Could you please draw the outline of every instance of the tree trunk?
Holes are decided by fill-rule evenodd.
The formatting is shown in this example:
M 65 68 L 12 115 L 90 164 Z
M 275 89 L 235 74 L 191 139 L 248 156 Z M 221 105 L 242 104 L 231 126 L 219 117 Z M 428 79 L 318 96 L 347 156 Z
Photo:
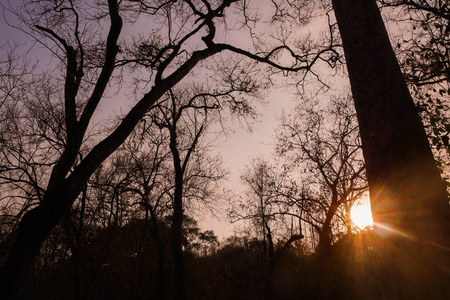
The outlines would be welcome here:
M 182 203 L 182 191 L 180 187 L 178 190 L 176 186 L 174 196 L 174 201 L 173 216 L 171 230 L 171 247 L 174 264 L 174 299 L 179 300 L 184 300 L 185 298 L 184 262 L 183 259 L 183 255 L 181 239 L 182 233 L 183 210 Z
M 399 278 L 386 278 L 386 297 L 390 299 L 443 299 L 448 296 L 450 260 L 448 252 L 449 246 L 449 229 L 450 211 L 445 187 L 434 161 L 423 126 L 403 77 L 391 45 L 375 0 L 333 0 L 333 6 L 342 38 L 352 90 L 358 118 L 371 197 L 372 212 L 375 230 L 385 238 L 384 261 L 391 275 Z M 393 285 L 397 280 L 398 286 Z
M 59 204 L 61 205 L 50 205 L 49 203 L 54 201 L 48 201 L 44 203 L 26 213 L 21 220 L 17 233 L 15 242 L 10 250 L 8 257 L 1 270 L 0 279 L 0 299 L 17 299 L 19 295 L 20 289 L 24 281 L 37 253 L 39 253 L 41 247 L 44 241 L 51 231 L 59 222 L 62 218 L 66 210 L 64 205 Z
M 171 247 L 174 264 L 174 280 L 173 284 L 174 290 L 174 300 L 182 300 L 186 299 L 185 290 L 184 265 L 181 239 L 182 235 L 183 209 L 183 186 L 184 170 L 181 163 L 180 154 L 178 150 L 177 145 L 176 123 L 175 121 L 170 133 L 170 148 L 172 153 L 174 166 L 175 178 L 175 186 L 173 200 L 173 214 L 171 228 Z
M 163 300 L 165 299 L 164 291 L 165 279 L 164 269 L 165 243 L 161 239 L 160 232 L 159 234 L 158 220 L 153 208 L 150 208 L 149 211 L 151 215 L 152 226 L 153 226 L 152 232 L 152 236 L 157 245 L 158 252 L 157 269 L 157 274 L 158 274 L 157 278 L 156 287 L 156 298 Z
M 333 299 L 336 293 L 336 285 L 332 284 L 335 280 L 335 266 L 333 263 L 333 258 L 331 254 L 332 236 L 332 231 L 331 224 L 332 220 L 336 213 L 339 205 L 335 201 L 336 196 L 333 192 L 333 199 L 327 212 L 325 220 L 319 233 L 319 242 L 316 250 L 318 262 L 319 277 L 319 283 L 320 299 Z
M 157 299 L 165 300 L 164 287 L 164 280 L 165 276 L 164 271 L 164 267 L 165 245 L 162 243 L 158 243 L 158 259 L 157 263 L 158 273 L 156 291 L 156 295 Z
M 82 279 L 82 273 L 81 262 L 79 244 L 78 245 L 78 246 L 71 249 L 75 252 L 72 254 L 73 274 L 73 283 L 74 299 L 77 300 L 81 300 L 83 299 L 82 294 L 83 296 Z
M 332 237 L 332 231 L 331 224 L 332 220 L 336 213 L 339 205 L 335 203 L 337 201 L 332 201 L 332 202 L 328 211 L 327 212 L 326 217 L 319 234 L 319 242 L 316 251 L 320 258 L 325 258 L 329 253 L 330 247 L 331 249 Z
M 273 278 L 275 270 L 274 265 L 274 257 L 275 259 L 274 250 L 274 245 L 270 228 L 265 218 L 264 213 L 263 215 L 263 223 L 265 227 L 265 234 L 267 238 L 268 244 L 268 254 L 264 253 L 264 258 L 267 259 L 267 272 L 266 276 L 265 295 L 265 299 L 268 300 L 273 300 L 274 298 L 274 278 Z

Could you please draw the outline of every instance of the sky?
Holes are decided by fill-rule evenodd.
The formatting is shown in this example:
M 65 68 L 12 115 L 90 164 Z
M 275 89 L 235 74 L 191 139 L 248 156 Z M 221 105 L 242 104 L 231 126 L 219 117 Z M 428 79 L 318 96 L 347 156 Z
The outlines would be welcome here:
M 252 131 L 249 131 L 236 124 L 234 127 L 235 132 L 229 136 L 221 138 L 218 142 L 218 151 L 223 158 L 224 164 L 230 173 L 223 187 L 232 190 L 237 193 L 244 192 L 244 188 L 241 184 L 240 177 L 246 166 L 250 164 L 252 159 L 263 157 L 269 159 L 274 149 L 274 131 L 278 124 L 277 117 L 280 116 L 283 110 L 287 111 L 293 108 L 296 103 L 295 96 L 289 93 L 274 89 L 267 97 L 267 105 L 258 107 L 259 118 L 254 122 Z M 226 212 L 215 217 L 205 211 L 203 215 L 198 216 L 200 225 L 206 230 L 214 230 L 217 235 L 221 238 L 231 235 L 238 229 L 240 224 L 229 224 L 226 216 Z
M 266 106 L 257 105 L 257 110 L 260 117 L 253 122 L 252 131 L 248 131 L 237 123 L 233 127 L 234 133 L 222 138 L 218 141 L 218 146 L 217 150 L 223 158 L 224 165 L 229 171 L 228 181 L 224 182 L 223 188 L 238 191 L 243 189 L 240 183 L 240 176 L 246 165 L 249 165 L 252 159 L 262 157 L 269 158 L 273 150 L 274 136 L 274 130 L 278 124 L 276 118 L 280 115 L 282 111 L 289 111 L 295 106 L 296 98 L 300 97 L 281 88 L 272 88 L 266 99 Z M 206 230 L 213 229 L 220 238 L 230 235 L 236 229 L 235 225 L 228 224 L 225 213 L 217 216 L 221 219 L 218 219 L 205 212 L 196 216 L 202 228 Z M 11 15 L 3 14 L 0 20 L 0 46 L 12 39 L 18 42 L 29 42 L 29 39 L 21 32 L 8 26 L 5 21 L 5 17 L 12 23 L 14 23 L 14 19 Z M 317 34 L 326 24 L 323 19 L 314 19 L 308 30 L 313 34 Z M 32 50 L 36 51 L 36 55 L 45 65 L 47 52 L 42 46 L 38 46 Z M 99 108 L 105 112 L 116 113 L 123 108 L 117 107 L 109 107 L 104 104 Z M 228 39 L 241 39 L 238 33 L 234 38 L 232 35 L 227 36 Z M 3 5 L 8 1 L 0 0 Z M 242 40 L 237 40 L 238 43 L 242 43 Z

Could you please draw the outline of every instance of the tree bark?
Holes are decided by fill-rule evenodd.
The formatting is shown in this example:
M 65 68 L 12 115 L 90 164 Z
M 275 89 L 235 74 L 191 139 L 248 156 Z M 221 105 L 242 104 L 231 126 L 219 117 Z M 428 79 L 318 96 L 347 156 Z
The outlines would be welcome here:
M 333 200 L 326 214 L 326 217 L 319 234 L 319 242 L 316 251 L 320 258 L 325 258 L 329 253 L 331 247 L 332 241 L 332 231 L 331 224 L 334 217 L 337 211 L 339 206 L 336 202 L 336 200 Z
M 174 299 L 178 300 L 182 300 L 186 299 L 185 290 L 184 268 L 184 264 L 182 246 L 181 240 L 182 234 L 183 209 L 182 198 L 182 177 L 181 180 L 181 187 L 176 187 L 180 185 L 179 180 L 176 179 L 176 186 L 174 196 L 174 201 L 173 216 L 171 230 L 171 247 L 174 264 Z
M 21 287 L 25 279 L 37 253 L 39 253 L 41 247 L 45 239 L 62 218 L 65 210 L 65 205 L 52 206 L 48 204 L 52 201 L 48 201 L 29 211 L 25 214 L 20 223 L 18 229 L 15 242 L 10 250 L 8 257 L 1 270 L 0 277 L 0 299 L 14 299 L 18 298 Z M 60 202 L 66 202 L 63 196 Z
M 170 148 L 172 153 L 175 173 L 175 186 L 173 200 L 173 212 L 171 228 L 171 247 L 174 265 L 174 273 L 173 271 L 174 279 L 173 285 L 174 299 L 177 300 L 182 300 L 186 299 L 185 288 L 184 265 L 182 245 L 181 239 L 182 235 L 183 209 L 183 186 L 184 170 L 182 166 L 180 155 L 177 146 L 176 121 L 170 131 Z
M 434 161 L 423 125 L 418 115 L 390 43 L 388 35 L 375 0 L 333 0 L 333 6 L 342 38 L 350 81 L 358 118 L 371 198 L 372 212 L 375 230 L 384 237 L 384 254 L 383 259 L 390 273 L 386 270 L 385 296 L 389 299 L 443 299 L 448 296 L 450 260 L 449 253 L 449 232 L 450 211 L 445 187 Z M 387 273 L 398 278 L 387 278 Z

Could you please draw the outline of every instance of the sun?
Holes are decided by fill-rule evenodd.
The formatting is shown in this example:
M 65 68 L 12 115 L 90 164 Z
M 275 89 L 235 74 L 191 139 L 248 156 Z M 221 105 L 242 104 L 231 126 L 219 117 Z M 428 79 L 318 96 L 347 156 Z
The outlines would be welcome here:
M 356 205 L 352 207 L 351 212 L 351 219 L 355 226 L 356 225 L 358 228 L 362 229 L 368 226 L 373 226 L 373 222 L 370 205 L 366 204 L 359 204 L 361 205 Z

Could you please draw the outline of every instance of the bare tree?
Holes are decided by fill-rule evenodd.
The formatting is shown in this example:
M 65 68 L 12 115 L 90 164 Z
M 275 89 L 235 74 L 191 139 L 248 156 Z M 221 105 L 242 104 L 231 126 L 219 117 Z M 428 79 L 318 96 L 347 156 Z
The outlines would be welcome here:
M 183 212 L 188 206 L 186 201 L 192 201 L 196 199 L 204 201 L 214 193 L 214 183 L 223 178 L 225 174 L 220 168 L 220 160 L 209 158 L 207 154 L 208 144 L 203 141 L 203 137 L 212 123 L 219 121 L 219 110 L 224 104 L 222 98 L 226 100 L 233 99 L 231 92 L 227 92 L 217 95 L 202 91 L 199 87 L 190 89 L 186 88 L 175 91 L 170 90 L 165 101 L 160 102 L 156 107 L 155 113 L 150 115 L 152 122 L 162 129 L 166 129 L 169 136 L 169 146 L 173 167 L 173 190 L 171 194 L 172 203 L 171 244 L 172 256 L 174 260 L 174 290 L 176 299 L 185 299 L 185 276 L 182 244 Z M 233 101 L 233 106 L 237 105 Z
M 350 104 L 351 97 L 333 99 L 325 109 L 320 109 L 320 105 L 312 104 L 306 102 L 298 105 L 294 113 L 281 117 L 277 135 L 277 150 L 281 155 L 285 155 L 299 173 L 299 180 L 301 180 L 302 192 L 298 197 L 304 208 L 304 215 L 301 220 L 312 224 L 319 234 L 319 240 L 317 251 L 321 256 L 327 253 L 334 239 L 333 226 L 339 232 L 343 227 L 351 230 L 350 210 L 353 205 L 367 191 L 364 162 L 362 156 L 356 116 Z M 340 226 L 336 226 L 340 219 Z
M 140 270 L 141 256 L 150 249 L 145 249 L 147 234 L 149 230 L 152 238 L 156 244 L 157 250 L 157 264 L 156 297 L 159 299 L 164 299 L 165 273 L 165 251 L 168 240 L 168 236 L 163 234 L 160 224 L 171 212 L 171 203 L 169 195 L 173 189 L 173 183 L 170 181 L 172 172 L 170 165 L 170 153 L 167 142 L 168 138 L 166 133 L 161 129 L 151 123 L 143 122 L 138 128 L 124 144 L 121 148 L 121 153 L 126 158 L 125 163 L 130 167 L 126 170 L 130 175 L 124 192 L 133 195 L 134 203 L 137 207 L 135 211 L 136 215 L 144 219 L 144 225 L 137 244 L 134 279 L 133 298 L 136 297 L 138 283 L 140 276 Z
M 275 163 L 273 164 L 261 158 L 253 161 L 250 167 L 246 168 L 240 178 L 248 189 L 242 198 L 242 202 L 237 201 L 234 205 L 239 206 L 230 211 L 230 216 L 233 222 L 244 220 L 250 220 L 250 230 L 255 232 L 256 236 L 261 239 L 262 255 L 262 268 L 265 273 L 264 291 L 265 299 L 274 299 L 274 276 L 279 259 L 282 257 L 288 247 L 293 243 L 303 238 L 301 226 L 301 207 L 294 207 L 292 199 L 296 197 L 297 192 L 295 183 L 290 181 L 289 174 L 286 168 L 277 168 Z M 293 218 L 297 220 L 295 227 L 292 222 Z

